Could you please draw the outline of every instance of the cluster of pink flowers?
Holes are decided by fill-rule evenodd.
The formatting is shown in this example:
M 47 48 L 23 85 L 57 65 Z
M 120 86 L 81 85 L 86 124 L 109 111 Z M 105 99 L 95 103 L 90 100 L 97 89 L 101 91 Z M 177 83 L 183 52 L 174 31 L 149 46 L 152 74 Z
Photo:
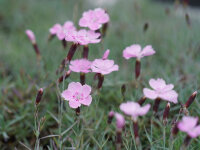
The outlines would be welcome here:
M 51 34 L 52 35 L 56 35 L 59 40 L 61 40 L 65 39 L 66 33 L 73 31 L 76 31 L 76 27 L 74 25 L 72 21 L 66 21 L 63 26 L 59 24 L 56 24 L 51 28 L 49 30 Z
M 82 17 L 79 21 L 79 25 L 82 27 L 87 27 L 91 30 L 97 30 L 101 28 L 103 24 L 108 23 L 109 21 L 109 15 L 105 12 L 106 11 L 100 8 L 97 8 L 93 10 L 89 10 L 86 12 L 84 12 Z
M 103 55 L 100 59 L 96 59 L 92 61 L 88 60 L 88 45 L 97 43 L 101 42 L 102 35 L 99 29 L 109 22 L 109 16 L 105 10 L 100 8 L 97 8 L 83 13 L 82 17 L 79 21 L 79 26 L 84 27 L 88 27 L 90 30 L 83 29 L 77 30 L 72 21 L 66 21 L 64 25 L 56 24 L 49 30 L 52 35 L 56 35 L 58 39 L 67 42 L 72 42 L 72 45 L 69 50 L 67 57 L 61 63 L 65 68 L 67 64 L 70 69 L 61 76 L 58 81 L 61 82 L 69 76 L 71 72 L 80 73 L 80 82 L 73 82 L 69 83 L 68 88 L 61 93 L 61 97 L 69 102 L 69 106 L 74 109 L 80 112 L 81 105 L 90 106 L 92 99 L 92 87 L 86 84 L 85 83 L 85 74 L 91 72 L 95 73 L 95 77 L 98 77 L 98 82 L 97 89 L 101 89 L 104 79 L 104 75 L 106 75 L 119 70 L 119 66 L 115 64 L 114 60 L 109 60 L 108 57 L 110 53 L 109 49 L 106 50 Z M 136 145 L 139 140 L 138 125 L 138 117 L 146 115 L 149 111 L 152 105 L 148 104 L 142 106 L 146 99 L 150 99 L 155 101 L 153 108 L 154 112 L 157 112 L 159 104 L 161 100 L 168 101 L 164 111 L 163 118 L 164 126 L 170 110 L 170 103 L 178 104 L 178 93 L 174 89 L 174 84 L 167 84 L 164 80 L 160 78 L 154 79 L 153 78 L 149 80 L 149 84 L 151 88 L 143 88 L 143 97 L 141 102 L 136 102 L 130 101 L 123 103 L 119 106 L 120 110 L 126 115 L 131 116 L 131 120 L 133 121 L 133 130 L 135 135 L 136 141 Z M 123 51 L 123 56 L 125 59 L 136 58 L 135 71 L 136 80 L 139 77 L 141 68 L 141 58 L 152 55 L 156 53 L 152 46 L 148 45 L 143 48 L 137 44 L 126 47 Z M 186 116 L 184 116 L 182 120 L 178 122 L 176 127 L 181 131 L 186 132 L 190 138 L 195 138 L 200 136 L 200 125 L 198 125 L 198 118 Z M 110 124 L 114 116 L 116 118 L 117 136 L 117 142 L 121 147 L 121 138 L 122 130 L 124 129 L 126 121 L 122 114 L 111 111 L 109 115 L 108 123 Z M 37 46 L 36 41 L 34 34 L 31 30 L 26 30 L 26 33 L 29 39 L 32 43 L 35 50 L 38 55 L 40 54 Z M 74 60 L 72 58 L 78 46 L 83 45 L 83 58 Z M 197 92 L 195 91 L 188 100 L 182 107 L 185 109 L 187 109 L 195 99 Z M 41 89 L 36 103 L 39 104 L 41 97 L 43 93 L 43 89 Z M 125 92 L 122 92 L 124 98 Z

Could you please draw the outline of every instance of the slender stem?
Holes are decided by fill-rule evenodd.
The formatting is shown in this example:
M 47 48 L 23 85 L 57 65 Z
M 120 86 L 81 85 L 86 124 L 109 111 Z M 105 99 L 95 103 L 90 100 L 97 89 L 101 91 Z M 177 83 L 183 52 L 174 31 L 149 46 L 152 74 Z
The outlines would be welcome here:
M 117 129 L 116 134 L 116 150 L 121 150 L 122 140 L 122 130 L 121 129 Z
M 140 145 L 139 132 L 139 127 L 136 119 L 135 121 L 134 119 L 133 124 L 133 129 L 136 143 L 137 147 L 138 146 Z
M 83 49 L 83 53 L 82 54 L 83 58 L 88 59 L 89 48 L 88 45 L 84 45 Z
M 64 38 L 62 41 L 63 48 L 65 49 L 67 46 L 67 42 Z
M 154 113 L 156 114 L 158 110 L 160 103 L 161 99 L 159 98 L 158 97 L 155 101 L 153 108 Z
M 80 73 L 80 81 L 83 86 L 85 83 L 85 73 Z
M 139 59 L 138 59 L 136 59 L 135 68 L 135 77 L 137 80 L 140 75 L 141 65 L 141 63 Z

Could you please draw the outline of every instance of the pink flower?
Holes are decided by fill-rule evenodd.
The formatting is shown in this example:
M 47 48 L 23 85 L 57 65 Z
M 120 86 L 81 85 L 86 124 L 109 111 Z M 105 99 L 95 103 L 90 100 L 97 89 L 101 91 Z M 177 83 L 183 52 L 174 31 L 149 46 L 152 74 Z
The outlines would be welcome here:
M 108 48 L 104 53 L 102 59 L 104 60 L 108 58 L 110 51 Z
M 90 61 L 86 59 L 81 59 L 77 60 L 71 61 L 69 67 L 71 71 L 75 72 L 79 72 L 86 73 L 90 72 L 91 65 L 91 61 Z
M 125 103 L 122 103 L 120 106 L 120 110 L 122 111 L 127 115 L 133 116 L 132 117 L 133 119 L 137 119 L 138 116 L 142 116 L 146 114 L 149 110 L 151 106 L 150 104 L 147 104 L 144 106 L 143 107 L 138 104 L 139 103 L 129 101 Z
M 125 59 L 129 59 L 133 57 L 135 57 L 139 59 L 140 59 L 145 56 L 149 56 L 155 54 L 155 52 L 152 47 L 151 45 L 147 45 L 147 46 L 142 49 L 144 50 L 142 50 L 140 45 L 135 44 L 133 45 L 132 45 L 128 47 L 125 48 L 125 50 L 123 50 L 123 56 Z
M 79 25 L 82 27 L 87 27 L 91 30 L 96 30 L 102 27 L 102 24 L 104 24 L 108 22 L 109 22 L 109 16 L 105 11 L 105 10 L 101 8 L 97 8 L 93 10 L 89 10 L 86 12 L 84 12 L 82 17 L 79 21 Z
M 59 40 L 61 40 L 65 39 L 65 36 L 67 32 L 71 31 L 75 31 L 76 29 L 73 23 L 74 22 L 68 21 L 66 21 L 62 27 L 60 24 L 55 24 L 51 29 L 50 27 L 50 32 L 52 35 L 56 35 L 57 36 Z
M 91 88 L 90 86 L 86 84 L 82 86 L 79 82 L 72 82 L 68 85 L 68 89 L 64 91 L 63 91 L 61 95 L 64 99 L 65 100 L 69 101 L 69 106 L 72 108 L 77 108 L 81 106 L 81 104 L 88 106 L 91 104 L 92 100 L 92 98 L 90 94 L 91 92 Z
M 35 35 L 34 34 L 31 30 L 27 29 L 25 32 L 27 35 L 30 41 L 34 44 L 36 43 Z
M 87 45 L 93 43 L 98 43 L 102 40 L 100 38 L 99 40 L 100 34 L 101 33 L 97 33 L 93 31 L 89 30 L 81 29 L 83 30 L 75 31 L 70 31 L 65 34 L 66 36 L 65 35 L 65 40 L 68 41 L 76 43 L 82 45 Z
M 178 124 L 179 131 L 180 130 L 187 133 L 190 137 L 195 138 L 199 136 L 200 134 L 200 125 L 197 125 L 198 121 L 198 117 L 196 117 L 184 116 L 182 120 L 182 122 L 181 120 Z
M 146 97 L 150 99 L 153 99 L 160 98 L 167 101 L 171 102 L 176 103 L 178 102 L 177 97 L 178 99 L 178 93 L 177 95 L 176 91 L 172 90 L 174 87 L 174 85 L 172 84 L 166 84 L 164 80 L 159 78 L 158 79 L 154 80 L 156 79 L 150 79 L 149 83 L 150 85 L 153 89 L 153 90 L 146 88 L 143 89 L 143 92 Z
M 125 120 L 123 116 L 124 115 L 118 114 L 120 113 L 115 113 L 116 123 L 116 125 L 118 129 L 122 129 L 125 125 Z
M 57 33 L 62 27 L 60 24 L 55 24 L 51 29 L 50 27 L 49 31 L 52 35 L 56 35 Z
M 99 73 L 103 75 L 108 74 L 114 71 L 118 71 L 119 68 L 118 65 L 114 65 L 114 61 L 112 60 L 105 59 L 107 60 L 99 59 L 95 59 L 92 63 L 91 68 L 93 73 L 94 72 Z

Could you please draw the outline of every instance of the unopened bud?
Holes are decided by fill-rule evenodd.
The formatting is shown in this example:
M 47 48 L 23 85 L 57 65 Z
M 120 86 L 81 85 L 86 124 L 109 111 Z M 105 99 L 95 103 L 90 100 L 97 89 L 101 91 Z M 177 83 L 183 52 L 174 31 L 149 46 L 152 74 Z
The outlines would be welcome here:
M 145 32 L 148 30 L 149 26 L 148 22 L 147 21 L 144 25 L 143 30 Z
M 80 114 L 80 107 L 79 107 L 75 109 L 76 113 L 76 116 L 79 116 Z
M 42 98 L 43 93 L 43 89 L 41 88 L 40 88 L 37 94 L 36 101 L 35 99 L 35 103 L 37 106 L 40 102 Z
M 71 74 L 71 70 L 70 70 L 66 72 L 65 72 L 63 76 L 59 77 L 58 82 L 59 83 L 63 82 L 63 79 L 67 79 L 70 75 Z
M 67 57 L 67 61 L 69 61 L 70 62 L 72 58 L 73 57 L 76 50 L 78 46 L 79 45 L 75 43 L 73 44 L 72 44 L 68 53 Z
M 124 83 L 121 87 L 121 93 L 124 99 L 126 90 L 126 85 Z
M 102 59 L 105 60 L 108 58 L 110 51 L 108 48 L 104 53 Z
M 98 74 L 98 83 L 97 88 L 100 89 L 102 87 L 104 79 L 104 75 L 103 75 L 99 73 Z
M 188 13 L 185 14 L 185 19 L 188 26 L 189 26 L 190 28 L 191 24 L 190 18 Z
M 187 108 L 192 104 L 196 97 L 197 93 L 197 91 L 195 91 L 189 98 L 185 104 L 183 105 Z
M 141 105 L 146 101 L 146 97 L 144 96 L 137 102 Z
M 179 131 L 178 127 L 178 123 L 175 123 L 172 127 L 172 134 L 173 136 L 177 135 L 177 134 Z
M 113 118 L 115 114 L 114 111 L 110 111 L 108 115 L 108 118 L 107 123 L 110 124 L 112 123 Z
M 108 23 L 104 23 L 106 24 L 103 24 L 102 31 L 102 37 L 105 37 L 108 26 Z
M 33 31 L 28 29 L 28 30 L 25 31 L 25 32 L 32 44 L 35 44 L 36 42 L 35 36 L 33 32 Z
M 165 108 L 163 115 L 163 124 L 166 125 L 168 116 L 169 115 L 170 107 L 170 103 L 168 102 Z

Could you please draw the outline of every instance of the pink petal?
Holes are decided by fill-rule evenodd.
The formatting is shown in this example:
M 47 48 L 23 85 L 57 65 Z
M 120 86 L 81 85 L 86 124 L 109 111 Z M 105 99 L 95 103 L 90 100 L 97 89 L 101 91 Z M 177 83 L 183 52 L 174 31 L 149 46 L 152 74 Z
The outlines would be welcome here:
M 61 95 L 64 99 L 68 101 L 72 99 L 72 93 L 70 91 L 66 90 L 62 92 Z
M 188 131 L 189 136 L 193 138 L 195 138 L 199 136 L 200 136 L 200 125 L 197 126 L 191 130 Z
M 172 90 L 174 87 L 174 85 L 172 84 L 168 84 L 168 86 L 167 84 L 163 90 L 166 91 Z
M 159 97 L 164 100 L 166 100 L 170 102 L 177 103 L 178 101 L 178 93 L 177 95 L 176 91 L 172 90 L 165 92 L 158 95 L 158 97 Z
M 133 44 L 135 45 L 132 45 L 128 47 L 124 50 L 123 51 L 123 57 L 127 59 L 131 58 L 132 57 L 140 57 L 141 47 L 141 46 L 137 44 Z
M 178 126 L 179 130 L 180 130 L 184 132 L 188 132 L 193 129 L 196 125 L 198 121 L 198 117 L 196 117 L 184 116 L 182 120 L 178 123 Z
M 81 101 L 78 101 L 82 104 L 88 106 L 91 104 L 92 100 L 92 98 L 90 94 L 88 97 Z
M 152 47 L 151 45 L 147 45 L 146 48 L 145 46 L 141 53 L 142 57 L 147 56 L 149 56 L 155 54 L 155 52 Z
M 117 128 L 123 128 L 125 125 L 125 120 L 123 116 L 124 115 L 118 114 L 120 113 L 115 113 L 116 123 Z
M 71 82 L 68 86 L 68 90 L 73 93 L 78 92 L 80 92 L 82 89 L 82 85 L 78 82 Z
M 150 104 L 146 104 L 145 106 L 141 107 L 138 111 L 138 115 L 142 116 L 146 114 L 149 110 L 151 106 Z
M 144 87 L 143 92 L 145 96 L 146 97 L 150 99 L 156 99 L 158 96 L 154 90 L 151 90 L 147 88 L 145 88 Z
M 83 92 L 84 97 L 88 97 L 86 96 L 90 95 L 91 91 L 91 87 L 88 85 L 83 85 L 82 90 L 82 94 Z
M 150 79 L 149 83 L 152 88 L 156 90 L 158 90 L 163 89 L 166 85 L 166 84 L 164 80 L 160 78 L 156 79 L 157 80 L 153 79 Z
M 69 101 L 69 106 L 72 108 L 77 108 L 81 106 L 81 105 L 78 101 L 72 100 L 73 101 Z
M 83 27 L 87 27 L 87 23 L 88 23 L 86 19 L 85 18 L 81 18 L 79 21 L 79 26 Z

